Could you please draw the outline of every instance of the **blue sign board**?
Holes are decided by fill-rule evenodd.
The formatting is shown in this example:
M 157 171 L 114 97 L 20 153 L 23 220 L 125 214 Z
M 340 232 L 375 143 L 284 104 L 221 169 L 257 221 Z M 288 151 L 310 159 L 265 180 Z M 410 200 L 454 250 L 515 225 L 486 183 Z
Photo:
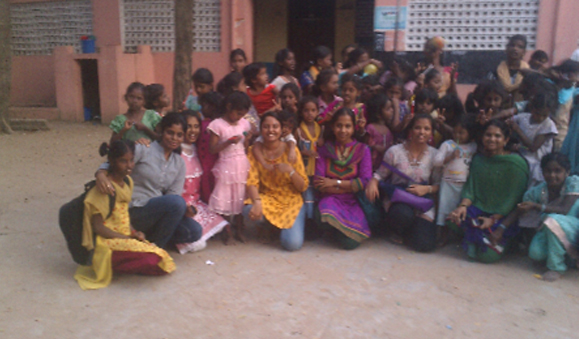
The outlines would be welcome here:
M 379 31 L 396 30 L 396 24 L 397 14 L 396 16 L 397 6 L 375 6 L 374 29 L 375 31 Z M 398 29 L 406 29 L 407 11 L 407 7 L 403 6 L 398 7 L 399 12 L 398 19 Z

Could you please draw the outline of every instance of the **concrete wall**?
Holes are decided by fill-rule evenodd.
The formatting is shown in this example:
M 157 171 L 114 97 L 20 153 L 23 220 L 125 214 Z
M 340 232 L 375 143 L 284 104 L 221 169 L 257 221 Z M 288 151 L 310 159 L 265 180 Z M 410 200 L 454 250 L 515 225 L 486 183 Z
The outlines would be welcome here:
M 262 62 L 274 62 L 275 56 L 278 50 L 286 48 L 288 44 L 288 0 L 254 0 L 255 12 L 254 22 L 255 52 L 254 60 Z

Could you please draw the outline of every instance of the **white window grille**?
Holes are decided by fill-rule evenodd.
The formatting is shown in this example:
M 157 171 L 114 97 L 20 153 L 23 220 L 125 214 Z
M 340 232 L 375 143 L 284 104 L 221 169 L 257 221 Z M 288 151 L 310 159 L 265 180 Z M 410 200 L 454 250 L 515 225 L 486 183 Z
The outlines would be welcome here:
M 122 0 L 124 48 L 126 52 L 136 52 L 137 45 L 150 45 L 153 52 L 166 52 L 173 51 L 175 43 L 174 26 L 174 0 Z M 219 52 L 221 43 L 221 0 L 195 0 L 193 9 L 193 50 L 199 52 Z
M 509 37 L 518 34 L 527 36 L 529 50 L 535 48 L 536 34 L 539 0 L 521 0 L 517 1 L 499 0 L 430 0 L 410 0 L 408 4 L 406 38 L 406 51 L 421 51 L 427 39 L 436 36 L 441 36 L 447 41 L 446 50 L 504 50 Z
M 12 51 L 13 55 L 41 55 L 52 54 L 54 46 L 73 45 L 78 53 L 81 49 L 80 36 L 93 34 L 93 17 L 91 0 L 70 0 L 68 1 L 20 3 L 10 5 L 11 15 Z

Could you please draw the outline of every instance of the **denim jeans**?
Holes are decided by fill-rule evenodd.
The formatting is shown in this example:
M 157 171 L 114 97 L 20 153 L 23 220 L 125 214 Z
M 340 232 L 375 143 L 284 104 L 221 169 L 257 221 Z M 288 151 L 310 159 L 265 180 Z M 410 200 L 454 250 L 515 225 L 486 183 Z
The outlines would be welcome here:
M 151 198 L 144 207 L 131 207 L 129 211 L 132 226 L 138 231 L 145 233 L 147 239 L 163 249 L 169 242 L 176 243 L 190 243 L 199 239 L 202 234 L 202 229 L 201 225 L 192 219 L 185 217 L 185 212 L 187 207 L 183 197 L 176 195 L 167 195 L 158 197 Z
M 310 185 L 307 189 L 303 194 L 304 206 L 306 210 L 306 218 L 309 219 L 314 219 L 315 192 L 314 188 L 312 184 L 310 184 Z M 314 177 L 310 177 L 310 183 L 312 182 L 313 178 Z
M 292 227 L 288 229 L 281 229 L 280 239 L 282 247 L 286 250 L 290 251 L 294 251 L 298 250 L 302 247 L 304 239 L 305 218 L 306 210 L 305 205 L 303 205 Z M 245 205 L 242 213 L 244 217 L 244 225 L 247 227 L 256 227 L 264 225 L 275 227 L 264 218 L 263 216 L 261 220 L 255 221 L 249 218 L 249 213 L 253 205 Z

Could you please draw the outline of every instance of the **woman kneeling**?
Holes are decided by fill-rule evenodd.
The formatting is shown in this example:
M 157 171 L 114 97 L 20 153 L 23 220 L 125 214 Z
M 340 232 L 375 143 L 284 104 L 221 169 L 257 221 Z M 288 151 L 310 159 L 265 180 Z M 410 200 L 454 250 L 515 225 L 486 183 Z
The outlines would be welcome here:
M 319 209 L 323 226 L 332 226 L 337 230 L 335 234 L 339 242 L 344 249 L 353 249 L 359 246 L 362 241 L 370 237 L 370 229 L 363 211 L 356 197 L 356 193 L 362 191 L 372 175 L 372 165 L 370 151 L 368 146 L 357 141 L 353 138 L 356 126 L 355 114 L 349 109 L 343 108 L 335 113 L 330 122 L 325 145 L 318 150 L 319 157 L 316 161 L 316 167 L 314 185 L 323 195 L 319 203 Z
M 262 154 L 268 165 L 272 165 L 274 169 L 270 172 L 254 157 L 252 147 L 248 151 L 248 159 L 250 163 L 250 169 L 247 181 L 247 188 L 248 198 L 243 209 L 244 222 L 246 226 L 252 226 L 269 229 L 273 226 L 281 230 L 280 238 L 282 247 L 290 252 L 300 249 L 303 243 L 305 222 L 305 210 L 302 197 L 302 193 L 307 189 L 309 183 L 300 153 L 296 148 L 297 160 L 293 165 L 288 159 L 289 150 L 287 144 L 280 140 L 282 131 L 281 122 L 276 112 L 270 112 L 263 115 L 261 119 L 260 131 L 263 138 Z

